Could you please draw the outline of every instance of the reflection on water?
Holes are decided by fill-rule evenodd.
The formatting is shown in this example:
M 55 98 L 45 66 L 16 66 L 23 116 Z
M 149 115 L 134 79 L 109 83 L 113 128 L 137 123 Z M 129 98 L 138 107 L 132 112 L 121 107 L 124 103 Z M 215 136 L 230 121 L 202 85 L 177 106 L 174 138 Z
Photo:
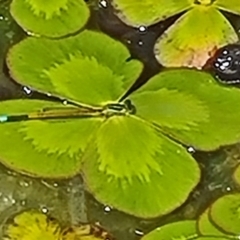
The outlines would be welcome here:
M 181 219 L 194 219 L 212 202 L 217 198 L 227 192 L 240 190 L 232 180 L 232 174 L 235 167 L 240 161 L 240 145 L 230 147 L 211 153 L 192 153 L 199 163 L 202 171 L 202 178 L 200 183 L 184 205 L 169 215 L 155 219 L 147 220 L 140 219 L 124 214 L 113 209 L 109 206 L 104 206 L 93 199 L 90 195 L 85 192 L 81 177 L 77 176 L 71 180 L 54 181 L 35 179 L 17 174 L 8 170 L 4 167 L 0 165 L 0 221 L 1 229 L 8 218 L 20 211 L 28 209 L 36 209 L 57 218 L 64 225 L 73 225 L 90 222 L 93 223 L 98 222 L 115 236 L 117 240 L 124 239 L 132 240 L 138 239 L 145 233 L 162 224 Z M 131 52 L 133 58 L 137 58 L 145 63 L 145 69 L 134 88 L 140 85 L 162 68 L 154 58 L 152 50 L 154 42 L 158 37 L 175 19 L 175 17 L 164 23 L 160 23 L 146 29 L 144 26 L 138 29 L 131 28 L 122 23 L 112 14 L 111 9 L 105 6 L 106 2 L 102 1 L 100 10 L 96 10 L 96 5 L 93 4 L 92 16 L 89 22 L 88 28 L 99 28 L 113 37 L 118 39 L 128 46 Z M 0 64 L 2 64 L 5 75 L 0 71 L 0 99 L 19 97 L 25 94 L 20 87 L 12 82 L 6 77 L 7 73 L 3 63 L 4 56 L 8 47 L 22 38 L 24 34 L 20 28 L 12 21 L 8 11 L 9 0 L 0 0 Z M 231 17 L 232 21 L 236 29 L 240 27 L 240 22 L 239 18 Z M 2 236 L 2 232 L 0 232 L 0 240 Z

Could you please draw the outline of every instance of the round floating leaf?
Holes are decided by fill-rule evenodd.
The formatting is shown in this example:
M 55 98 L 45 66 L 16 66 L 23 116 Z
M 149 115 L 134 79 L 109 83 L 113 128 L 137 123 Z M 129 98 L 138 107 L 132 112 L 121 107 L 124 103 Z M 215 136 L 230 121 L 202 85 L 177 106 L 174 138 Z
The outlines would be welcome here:
M 239 186 L 240 184 L 240 166 L 239 164 L 234 172 L 234 179 Z
M 216 6 L 221 10 L 222 10 L 236 14 L 240 15 L 240 2 L 237 0 L 228 0 L 230 1 L 222 0 L 217 0 L 215 3 Z
M 49 218 L 44 214 L 31 210 L 30 210 L 17 215 L 13 220 L 13 222 L 11 222 L 7 225 L 5 230 L 4 232 L 5 238 L 3 239 L 8 240 L 35 240 L 39 239 L 52 240 L 60 240 L 61 238 L 60 225 L 54 220 Z
M 84 0 L 50 0 L 46 1 L 38 0 L 13 0 L 11 4 L 11 8 L 10 10 L 12 15 L 17 22 L 22 28 L 35 34 L 43 35 L 49 37 L 60 37 L 77 31 L 83 27 L 86 23 L 89 17 L 90 12 Z
M 162 227 L 157 228 L 151 232 L 145 235 L 141 240 L 168 240 L 179 239 L 183 240 L 196 239 L 198 235 L 197 236 L 196 226 L 196 222 L 191 220 L 185 220 L 187 221 L 182 221 L 176 222 L 169 224 L 165 225 Z
M 216 49 L 228 44 L 236 42 L 238 38 L 233 28 L 226 18 L 216 9 L 212 6 L 207 7 L 200 5 L 195 7 L 180 18 L 160 37 L 155 46 L 155 54 L 158 61 L 165 66 L 170 67 L 175 67 L 184 66 L 201 68 L 212 55 Z M 214 28 L 213 26 L 219 26 Z
M 239 229 L 240 223 L 240 194 L 230 194 L 224 196 L 220 198 L 214 203 L 210 209 L 210 214 L 212 219 L 216 225 L 217 225 L 226 232 L 238 235 L 240 234 L 240 227 Z
M 200 172 L 196 161 L 188 154 L 184 148 L 159 133 L 150 125 L 146 122 L 134 117 L 118 117 L 111 118 L 102 125 L 91 143 L 86 150 L 83 157 L 83 173 L 86 184 L 89 190 L 99 201 L 112 206 L 122 211 L 144 218 L 155 217 L 169 212 L 181 205 L 187 198 L 189 194 L 199 181 Z
M 197 224 L 198 230 L 199 231 L 201 235 L 206 236 L 226 237 L 232 237 L 231 235 L 227 235 L 221 231 L 216 227 L 214 226 L 209 218 L 209 209 L 207 209 L 200 217 L 198 220 Z
M 96 119 L 92 120 L 88 119 L 78 119 L 74 120 L 62 120 L 40 121 L 38 120 L 22 122 L 0 123 L 1 138 L 0 139 L 0 159 L 4 164 L 13 169 L 20 172 L 40 177 L 66 177 L 74 175 L 79 171 L 81 163 L 81 155 L 83 150 L 88 142 L 91 135 L 100 123 L 100 119 Z M 0 102 L 0 112 L 4 117 L 6 113 L 15 115 L 22 114 L 27 114 L 36 112 L 47 107 L 65 107 L 58 104 L 45 101 L 29 100 L 11 100 L 11 101 Z
M 126 47 L 119 42 L 112 39 L 104 34 L 91 31 L 84 31 L 83 33 L 66 39 L 55 40 L 28 38 L 13 47 L 8 54 L 7 61 L 12 77 L 17 80 L 22 84 L 27 85 L 36 89 L 58 95 L 88 104 L 98 104 L 116 100 L 130 87 L 140 74 L 142 69 L 142 64 L 136 60 L 127 61 L 130 55 Z
M 166 1 L 162 0 L 157 1 L 153 0 L 147 0 L 143 1 L 133 0 L 130 1 L 126 0 L 113 0 L 113 5 L 116 10 L 117 15 L 125 22 L 130 25 L 136 26 L 147 25 L 151 25 L 162 20 L 191 8 L 191 5 L 188 0 L 170 0 Z
M 210 74 L 191 69 L 177 69 L 164 71 L 150 79 L 145 85 L 134 93 L 129 97 L 136 107 L 136 114 L 140 117 L 149 121 L 159 126 L 160 130 L 169 136 L 187 145 L 191 145 L 197 149 L 206 150 L 212 150 L 224 145 L 236 143 L 240 141 L 240 127 L 239 123 L 240 115 L 238 104 L 240 100 L 240 91 L 233 87 L 224 87 L 218 84 L 217 82 Z

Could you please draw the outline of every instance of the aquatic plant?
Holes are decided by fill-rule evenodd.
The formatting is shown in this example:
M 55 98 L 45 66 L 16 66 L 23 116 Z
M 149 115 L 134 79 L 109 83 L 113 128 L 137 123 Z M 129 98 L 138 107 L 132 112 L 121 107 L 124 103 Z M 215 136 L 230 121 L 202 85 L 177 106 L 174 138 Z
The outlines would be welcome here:
M 237 0 L 178 0 L 180 1 L 172 0 L 165 1 L 165 0 L 156 1 L 152 0 L 141 1 L 135 0 L 130 1 L 126 0 L 113 0 L 112 3 L 116 10 L 116 14 L 125 22 L 130 25 L 138 27 L 143 25 L 148 26 L 164 20 L 179 13 L 183 13 L 172 26 L 169 27 L 166 31 L 157 41 L 155 45 L 155 55 L 158 61 L 165 66 L 169 67 L 188 66 L 194 66 L 200 68 L 204 65 L 207 59 L 213 54 L 215 50 L 229 43 L 233 43 L 238 41 L 238 37 L 230 22 L 225 17 L 221 11 L 224 11 L 240 15 L 240 2 Z
M 239 223 L 240 219 L 239 215 L 240 203 L 240 193 L 236 194 L 232 194 L 226 195 L 218 199 L 207 209 L 200 216 L 197 221 L 191 220 L 187 220 L 176 222 L 171 223 L 155 229 L 143 237 L 142 240 L 154 240 L 187 239 L 215 240 L 220 239 L 220 240 L 235 239 L 239 238 Z
M 89 17 L 90 12 L 84 0 L 49 0 L 45 1 L 39 0 L 13 0 L 10 7 L 11 14 L 18 24 L 25 30 L 32 34 L 41 35 L 49 37 L 59 37 L 64 36 L 68 34 L 73 33 L 81 29 L 86 23 Z
M 57 220 L 45 214 L 39 212 L 35 210 L 29 210 L 16 214 L 13 218 L 9 218 L 3 230 L 4 234 L 4 240 L 38 240 L 42 239 L 47 240 L 109 240 L 113 239 L 107 232 L 97 225 L 93 225 L 87 224 L 75 226 L 67 226 L 63 227 Z
M 60 240 L 61 232 L 60 228 L 60 224 L 56 221 L 47 217 L 45 214 L 40 213 L 33 210 L 30 210 L 17 215 L 14 217 L 13 221 L 8 221 L 10 222 L 5 225 L 4 234 L 4 240 L 16 240 L 14 239 L 23 240 L 35 240 L 39 239 L 54 240 Z
M 129 95 L 128 90 L 141 73 L 142 65 L 139 61 L 130 58 L 128 50 L 120 43 L 101 33 L 85 30 L 81 34 L 60 40 L 54 40 L 29 37 L 11 48 L 7 57 L 7 63 L 12 77 L 22 84 L 29 94 L 33 88 L 62 98 L 64 103 L 30 99 L 5 101 L 0 103 L 1 122 L 0 159 L 7 166 L 17 171 L 37 177 L 58 178 L 66 178 L 82 172 L 87 189 L 101 202 L 107 204 L 127 213 L 146 218 L 158 216 L 170 212 L 182 204 L 199 181 L 200 171 L 196 162 L 183 145 L 202 150 L 212 150 L 224 145 L 236 143 L 240 140 L 239 113 L 237 104 L 240 100 L 239 89 L 221 87 L 211 75 L 196 70 L 180 69 L 163 71 L 152 78 L 141 88 Z M 11 142 L 15 142 L 14 151 L 12 151 Z

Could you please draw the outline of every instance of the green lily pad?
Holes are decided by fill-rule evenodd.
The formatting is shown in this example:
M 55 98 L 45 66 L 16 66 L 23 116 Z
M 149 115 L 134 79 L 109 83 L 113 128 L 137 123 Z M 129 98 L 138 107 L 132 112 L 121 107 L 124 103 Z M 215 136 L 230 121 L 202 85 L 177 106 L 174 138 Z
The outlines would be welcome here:
M 136 60 L 125 61 L 131 56 L 124 45 L 101 33 L 90 31 L 84 31 L 83 33 L 66 39 L 56 40 L 28 38 L 13 47 L 8 54 L 7 61 L 12 77 L 22 84 L 47 92 L 80 102 L 87 104 L 97 105 L 111 101 L 115 101 L 118 98 L 130 87 L 140 74 L 142 70 L 142 64 Z
M 224 196 L 220 198 L 214 203 L 210 209 L 210 213 L 211 217 L 215 224 L 225 231 L 227 233 L 238 235 L 240 234 L 240 227 L 239 229 L 240 223 L 240 194 L 230 194 Z
M 136 115 L 159 126 L 160 130 L 164 133 L 177 141 L 201 150 L 214 150 L 224 145 L 236 143 L 240 141 L 240 128 L 238 123 L 240 117 L 239 108 L 236 103 L 240 100 L 240 93 L 238 89 L 231 87 L 224 87 L 218 84 L 217 82 L 210 74 L 195 70 L 187 69 L 177 69 L 164 71 L 156 75 L 145 85 L 134 93 L 129 97 L 137 108 Z
M 240 2 L 237 0 L 231 0 L 227 1 L 223 0 L 217 0 L 214 4 L 221 10 L 228 11 L 226 12 L 231 12 L 231 13 L 240 15 Z
M 50 0 L 46 1 L 38 0 L 13 0 L 11 4 L 10 10 L 13 17 L 22 28 L 26 30 L 35 34 L 50 37 L 60 37 L 68 34 L 73 33 L 81 29 L 86 23 L 89 17 L 90 12 L 84 0 Z
M 187 198 L 191 190 L 195 187 L 199 180 L 200 174 L 199 167 L 193 158 L 187 153 L 185 149 L 156 131 L 152 126 L 138 118 L 132 117 L 113 117 L 102 125 L 91 143 L 86 150 L 83 157 L 83 173 L 86 184 L 90 192 L 100 201 L 113 206 L 118 209 L 137 216 L 146 218 L 153 217 L 168 213 L 182 204 Z
M 225 233 L 221 231 L 215 226 L 213 224 L 209 218 L 210 211 L 208 208 L 199 218 L 197 224 L 198 230 L 201 235 L 206 236 L 224 237 L 228 238 L 233 236 L 225 234 Z
M 191 220 L 187 220 L 185 221 L 181 221 L 168 224 L 157 228 L 144 236 L 141 240 L 171 240 L 176 239 L 187 240 L 196 239 L 198 236 L 196 229 L 196 222 Z
M 176 21 L 157 41 L 155 48 L 155 55 L 158 61 L 165 66 L 170 67 L 175 67 L 184 66 L 201 68 L 212 55 L 216 49 L 228 44 L 236 42 L 238 38 L 233 28 L 226 18 L 214 7 L 207 7 L 200 5 L 190 10 Z M 211 26 L 219 26 L 215 28 Z
M 190 8 L 192 7 L 188 0 L 170 0 L 166 1 L 162 0 L 157 1 L 151 0 L 140 1 L 136 0 L 130 0 L 132 1 L 124 0 L 113 0 L 112 4 L 116 10 L 117 15 L 125 22 L 130 25 L 135 26 L 147 25 L 147 26 L 163 20 L 167 18 Z
M 0 140 L 0 158 L 2 163 L 9 167 L 25 174 L 40 177 L 54 177 L 60 178 L 74 175 L 79 171 L 81 163 L 79 158 L 83 150 L 89 141 L 91 134 L 100 122 L 100 119 L 81 119 L 79 120 L 64 120 L 48 121 L 44 122 L 39 120 L 22 122 L 15 122 L 4 124 L 0 124 L 1 137 Z M 65 107 L 58 104 L 49 102 L 33 100 L 32 101 L 24 100 L 11 100 L 11 101 L 0 102 L 0 114 L 4 116 L 11 113 L 15 115 L 22 114 L 27 114 L 38 111 L 46 107 Z

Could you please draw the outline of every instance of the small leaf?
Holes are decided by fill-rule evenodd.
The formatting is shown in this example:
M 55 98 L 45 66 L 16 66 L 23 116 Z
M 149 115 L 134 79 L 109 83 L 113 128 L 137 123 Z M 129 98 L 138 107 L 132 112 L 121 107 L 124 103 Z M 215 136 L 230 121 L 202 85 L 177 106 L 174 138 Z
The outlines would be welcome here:
M 199 218 L 197 224 L 198 229 L 201 235 L 206 236 L 224 237 L 233 237 L 230 235 L 228 235 L 219 230 L 217 227 L 215 227 L 209 218 L 209 209 L 207 209 Z
M 191 220 L 185 220 L 187 221 L 182 221 L 171 223 L 155 229 L 143 237 L 141 240 L 174 240 L 172 239 L 179 240 L 187 240 L 196 239 L 198 235 L 197 236 L 196 226 L 196 222 Z
M 218 84 L 217 82 L 210 74 L 191 69 L 175 69 L 161 72 L 148 81 L 145 85 L 134 93 L 129 97 L 136 107 L 136 115 L 159 126 L 160 130 L 169 136 L 184 144 L 193 146 L 194 148 L 204 150 L 213 150 L 221 146 L 236 143 L 240 141 L 240 127 L 239 123 L 240 115 L 238 104 L 235 104 L 240 101 L 240 90 L 233 87 L 224 87 Z
M 234 176 L 233 174 L 235 182 L 240 186 L 240 165 L 238 165 L 235 170 L 234 172 Z
M 155 54 L 158 61 L 165 66 L 170 67 L 177 67 L 184 66 L 201 68 L 217 49 L 225 45 L 236 42 L 238 38 L 233 28 L 226 18 L 218 11 L 213 7 L 208 7 L 200 5 L 194 7 L 194 8 L 182 16 L 160 37 L 155 46 Z M 212 26 L 219 26 L 215 28 Z
M 195 187 L 199 180 L 199 168 L 195 160 L 179 145 L 159 133 L 151 126 L 141 120 L 134 117 L 112 117 L 103 124 L 84 153 L 83 160 L 83 173 L 87 187 L 92 194 L 102 203 L 107 204 L 127 213 L 146 218 L 159 216 L 167 213 L 173 210 L 182 204 L 187 198 L 191 190 Z
M 233 234 L 238 235 L 240 234 L 240 228 L 239 230 L 240 222 L 240 194 L 230 194 L 224 196 L 220 198 L 214 203 L 210 209 L 210 214 L 212 219 L 216 225 L 217 225 L 226 232 L 229 233 Z
M 217 0 L 215 3 L 216 7 L 217 7 L 221 10 L 222 10 L 233 13 L 234 14 L 240 15 L 240 2 L 237 0 L 227 0 L 229 1 L 223 0 Z
M 60 37 L 68 34 L 73 33 L 81 29 L 86 23 L 89 17 L 90 12 L 86 4 L 83 0 L 50 0 L 46 1 L 38 0 L 13 0 L 11 4 L 11 13 L 14 18 L 17 22 L 22 28 L 35 34 L 43 35 L 49 37 Z
M 20 83 L 41 91 L 48 92 L 88 104 L 99 104 L 107 101 L 116 100 L 130 87 L 140 74 L 142 69 L 142 64 L 136 60 L 127 61 L 130 55 L 126 47 L 119 42 L 101 33 L 86 30 L 80 34 L 66 39 L 56 40 L 28 38 L 16 45 L 9 51 L 7 61 L 12 77 L 20 82 Z
M 52 240 L 60 240 L 61 238 L 61 232 L 60 225 L 54 220 L 47 217 L 46 215 L 33 210 L 29 210 L 29 211 L 24 212 L 17 215 L 13 220 L 13 222 L 11 222 L 7 225 L 5 230 L 4 233 L 5 235 L 4 240 L 35 240 L 39 239 Z
M 74 175 L 79 171 L 81 163 L 81 157 L 82 151 L 88 142 L 89 138 L 96 128 L 97 124 L 100 124 L 100 120 L 89 120 L 82 120 L 56 121 L 30 121 L 22 122 L 0 123 L 1 138 L 0 139 L 0 158 L 2 163 L 14 170 L 39 177 L 66 177 Z M 59 104 L 45 101 L 29 100 L 11 100 L 11 101 L 0 102 L 0 114 L 6 115 L 6 113 L 15 115 L 22 114 L 27 114 L 38 111 L 47 107 L 65 107 Z
M 170 0 L 166 1 L 162 0 L 157 1 L 151 0 L 140 1 L 134 0 L 129 1 L 127 0 L 113 0 L 113 5 L 116 10 L 117 15 L 125 22 L 130 25 L 135 26 L 147 25 L 148 26 L 163 20 L 169 17 L 177 14 L 192 7 L 188 0 Z

